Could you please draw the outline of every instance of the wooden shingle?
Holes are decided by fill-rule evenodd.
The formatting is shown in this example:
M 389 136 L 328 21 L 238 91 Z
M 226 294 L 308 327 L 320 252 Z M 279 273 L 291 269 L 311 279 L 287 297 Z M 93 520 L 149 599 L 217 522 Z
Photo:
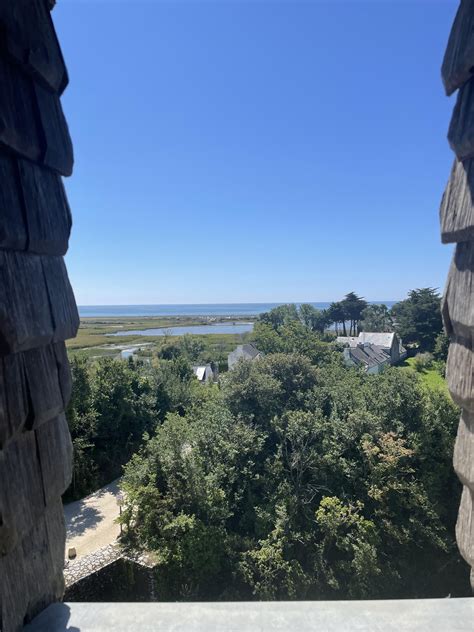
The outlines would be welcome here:
M 0 479 L 2 483 L 0 487 L 0 515 L 2 519 L 0 525 L 0 556 L 4 555 L 16 547 L 24 534 L 31 530 L 45 509 L 45 501 L 41 470 L 37 455 L 36 438 L 34 432 L 26 432 L 9 444 L 7 448 L 3 450 L 0 460 Z
M 76 336 L 80 321 L 78 312 L 72 288 L 70 284 L 63 257 L 42 257 L 42 262 L 50 303 L 54 330 L 53 341 L 55 342 L 67 340 Z
M 9 441 L 16 435 L 22 432 L 25 426 L 30 410 L 30 404 L 28 393 L 24 368 L 23 354 L 12 354 L 0 359 L 0 382 L 3 386 L 2 391 L 3 405 L 0 409 L 0 449 L 4 449 Z
M 24 159 L 18 159 L 18 165 L 21 186 L 25 209 L 28 240 L 28 251 L 33 253 L 55 255 L 64 255 L 67 251 L 72 221 L 69 207 L 61 178 L 57 173 L 42 168 Z
M 0 284 L 4 291 L 0 295 L 0 356 L 21 351 L 44 345 L 52 341 L 54 332 L 50 304 L 43 271 L 41 256 L 19 253 L 12 251 L 0 251 Z
M 52 91 L 61 94 L 68 82 L 66 69 L 50 14 L 43 0 L 15 0 L 15 2 L 3 2 L 0 11 L 0 26 L 2 33 L 1 41 L 6 54 L 19 65 L 24 72 L 31 74 L 33 78 Z
M 31 80 L 0 56 L 0 84 L 2 88 L 0 92 L 0 143 L 9 149 L 35 162 L 40 162 L 44 150 L 41 145 L 42 132 L 35 112 L 35 100 L 34 87 Z
M 0 384 L 5 385 L 0 391 L 0 450 L 5 448 L 9 442 L 26 429 L 36 429 L 64 411 L 69 401 L 72 386 L 70 370 L 64 343 L 61 342 L 0 358 Z
M 79 318 L 75 301 L 62 257 L 51 257 L 0 250 L 0 282 L 5 290 L 0 295 L 0 355 L 4 355 L 30 349 L 74 337 L 79 325 Z
M 26 614 L 28 610 L 28 601 L 29 597 L 24 568 L 24 561 L 20 543 L 9 555 L 0 556 L 0 620 L 2 625 L 2 629 L 18 632 L 21 628 L 23 621 L 19 619 L 19 613 L 22 612 Z
M 34 84 L 37 106 L 39 111 L 42 129 L 43 150 L 41 157 L 41 162 L 46 166 L 65 176 L 71 176 L 73 168 L 73 149 L 68 127 L 62 108 L 60 101 L 58 96 L 49 92 L 38 84 Z
M 474 27 L 474 3 L 470 0 L 462 0 L 453 24 L 442 66 L 442 76 L 446 94 L 449 95 L 459 88 L 471 78 L 474 66 L 474 39 L 473 35 Z
M 474 514 L 474 494 L 468 486 L 464 486 L 461 499 L 456 527 L 456 537 L 460 553 L 469 565 L 474 566 L 474 522 L 473 518 Z
M 8 413 L 8 403 L 6 397 L 5 388 L 1 388 L 0 391 L 0 451 L 4 448 L 7 440 L 13 433 L 10 420 Z M 4 385 L 6 377 L 4 372 L 3 361 L 0 357 L 0 384 Z
M 460 88 L 448 132 L 448 139 L 453 150 L 459 160 L 465 160 L 474 157 L 474 80 L 471 79 Z
M 464 340 L 461 341 L 455 338 L 451 342 L 449 349 L 446 370 L 446 378 L 450 392 L 454 401 L 462 408 L 474 414 L 474 400 L 473 396 L 474 388 L 474 353 L 472 349 L 472 341 Z
M 457 244 L 448 277 L 444 299 L 447 305 L 449 312 L 449 327 L 456 336 L 461 338 L 470 339 L 471 335 L 474 330 L 474 249 L 470 242 L 462 242 Z
M 462 483 L 474 489 L 474 413 L 469 413 L 468 411 L 464 411 L 461 416 L 456 440 L 455 444 L 453 461 L 455 470 Z
M 72 221 L 69 207 L 61 178 L 57 173 L 40 167 L 29 161 L 0 152 L 0 181 L 6 183 L 0 189 L 0 248 L 12 250 L 26 251 L 41 254 L 64 255 L 67 251 Z
M 64 411 L 67 407 L 71 398 L 72 386 L 72 376 L 65 344 L 62 341 L 52 344 L 55 353 L 58 371 L 59 381 L 63 401 Z
M 0 54 L 0 83 L 2 87 L 0 94 L 0 143 L 21 156 L 56 171 L 62 175 L 68 176 L 72 174 L 73 160 L 73 150 L 68 128 L 58 95 L 51 92 L 26 75 L 20 72 L 18 68 L 7 61 Z
M 474 239 L 474 159 L 467 160 L 462 162 L 455 159 L 449 180 L 443 196 L 440 208 L 441 238 L 443 243 L 452 243 Z
M 27 249 L 28 239 L 28 235 L 25 220 L 25 216 L 21 193 L 19 189 L 19 175 L 17 170 L 16 159 L 10 155 L 0 152 L 0 181 L 2 185 L 0 188 L 0 248 L 6 249 L 23 250 Z
M 72 445 L 66 419 L 63 413 L 36 430 L 23 433 L 2 452 L 0 460 L 0 479 L 3 483 L 0 487 L 0 556 L 4 555 L 15 548 L 26 533 L 30 532 L 38 519 L 44 512 L 46 507 L 54 505 L 70 484 L 72 472 Z
M 65 415 L 61 414 L 57 418 L 46 423 L 35 430 L 39 460 L 42 474 L 44 493 L 46 504 L 51 504 L 65 492 L 71 481 L 73 457 L 73 448 L 68 426 Z
M 45 5 L 44 0 L 33 0 L 34 9 L 37 14 L 37 20 L 32 20 L 30 14 L 30 7 L 28 6 L 24 19 L 28 22 L 33 23 L 32 35 L 28 45 L 27 68 L 31 70 L 37 80 L 43 83 L 46 87 L 60 95 L 68 84 L 68 75 L 51 16 Z
M 447 336 L 451 339 L 454 334 L 452 324 L 450 318 L 448 304 L 446 299 L 446 295 L 448 287 L 448 283 L 443 294 L 441 302 L 441 313 L 445 332 Z
M 31 535 L 23 538 L 21 546 L 23 558 L 26 562 L 26 576 L 31 600 L 29 617 L 33 616 L 47 604 L 51 602 L 62 598 L 64 587 L 63 573 L 65 544 L 65 526 L 62 501 L 59 497 L 53 504 L 48 505 L 36 528 L 32 530 Z M 49 586 L 45 595 L 45 586 Z
M 61 599 L 64 589 L 63 571 L 65 538 L 64 520 L 61 501 L 59 498 L 55 504 L 47 508 L 33 529 L 24 536 L 22 540 L 10 555 L 0 558 L 0 617 L 4 631 L 19 630 L 47 605 L 52 602 Z M 19 613 L 23 613 L 23 618 L 19 618 Z
M 61 414 L 64 407 L 55 352 L 52 344 L 27 351 L 23 354 L 27 388 L 30 407 L 27 424 L 27 429 L 33 429 Z

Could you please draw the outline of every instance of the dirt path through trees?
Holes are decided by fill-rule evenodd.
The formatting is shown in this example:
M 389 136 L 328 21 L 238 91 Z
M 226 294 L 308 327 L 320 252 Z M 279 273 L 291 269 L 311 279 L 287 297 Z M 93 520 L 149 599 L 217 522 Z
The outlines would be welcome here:
M 115 542 L 120 532 L 120 526 L 114 522 L 119 514 L 119 508 L 117 504 L 117 495 L 119 491 L 119 478 L 88 497 L 68 504 L 64 506 L 64 511 L 67 533 L 65 558 L 69 548 L 76 547 L 77 558 L 85 556 L 108 544 Z

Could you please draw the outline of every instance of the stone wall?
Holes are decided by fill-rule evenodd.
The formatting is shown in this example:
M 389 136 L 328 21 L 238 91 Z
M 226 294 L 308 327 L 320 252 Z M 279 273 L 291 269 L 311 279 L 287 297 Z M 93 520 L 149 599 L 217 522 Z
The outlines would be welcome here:
M 153 570 L 128 559 L 121 557 L 99 569 L 92 572 L 70 586 L 66 588 L 64 600 L 68 602 L 144 602 L 155 601 L 154 594 L 154 585 Z
M 72 144 L 59 99 L 68 82 L 68 77 L 46 0 L 1 0 L 0 5 L 0 397 L 0 629 L 4 632 L 14 632 L 52 601 L 61 599 L 64 587 L 63 568 L 65 533 L 61 496 L 69 484 L 72 466 L 72 447 L 64 411 L 70 395 L 71 381 L 64 340 L 76 334 L 79 318 L 63 259 L 68 247 L 71 217 L 61 177 L 71 175 L 73 160 Z
M 443 317 L 446 331 L 451 339 L 447 365 L 447 381 L 453 398 L 462 409 L 454 456 L 454 467 L 463 485 L 463 490 L 456 530 L 458 545 L 463 558 L 474 568 L 474 4 L 473 0 L 462 0 L 452 28 L 442 68 L 442 76 L 447 96 L 457 91 L 457 98 L 447 137 L 455 154 L 452 172 L 441 205 L 440 213 L 442 242 L 456 244 L 443 301 Z M 471 571 L 471 583 L 474 589 L 474 575 Z
M 66 562 L 65 572 L 66 588 L 64 599 L 70 602 L 84 601 L 105 602 L 136 601 L 155 601 L 155 563 L 145 554 L 126 552 L 117 544 L 112 544 L 101 548 L 91 554 L 76 560 Z

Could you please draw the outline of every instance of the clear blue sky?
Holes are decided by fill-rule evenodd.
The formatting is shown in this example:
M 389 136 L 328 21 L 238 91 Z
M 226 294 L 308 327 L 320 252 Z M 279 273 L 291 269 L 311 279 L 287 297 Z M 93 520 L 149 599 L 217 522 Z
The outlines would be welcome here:
M 409 289 L 428 285 L 443 288 L 452 249 L 439 243 L 438 208 L 453 158 L 445 137 L 454 101 L 444 96 L 439 68 L 458 1 L 244 2 L 60 0 L 53 14 L 72 81 L 62 100 L 75 146 L 75 173 L 66 183 L 75 222 L 67 262 L 78 304 L 310 301 L 334 300 L 353 289 L 370 300 L 402 299 Z

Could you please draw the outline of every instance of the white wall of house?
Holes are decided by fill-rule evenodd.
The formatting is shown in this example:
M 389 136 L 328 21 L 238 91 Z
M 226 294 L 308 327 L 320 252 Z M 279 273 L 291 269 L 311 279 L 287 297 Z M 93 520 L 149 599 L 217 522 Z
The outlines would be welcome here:
M 207 365 L 193 366 L 193 371 L 197 379 L 201 382 L 206 382 L 214 380 L 214 374 L 212 368 L 210 364 Z
M 387 366 L 389 366 L 389 363 L 381 363 L 367 369 L 367 373 L 370 374 L 378 374 Z

